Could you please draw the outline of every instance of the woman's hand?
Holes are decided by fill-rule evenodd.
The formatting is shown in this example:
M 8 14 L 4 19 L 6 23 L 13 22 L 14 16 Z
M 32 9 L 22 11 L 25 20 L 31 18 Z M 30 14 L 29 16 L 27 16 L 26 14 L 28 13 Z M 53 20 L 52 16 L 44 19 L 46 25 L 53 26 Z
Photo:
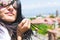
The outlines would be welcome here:
M 18 29 L 16 29 L 20 32 L 19 33 L 23 34 L 25 32 L 29 29 L 30 29 L 30 24 L 31 24 L 29 19 L 24 19 L 21 21 L 22 22 L 18 24 Z
M 22 22 L 18 24 L 17 33 L 17 40 L 22 40 L 22 34 L 28 30 L 29 28 L 30 30 L 30 24 L 31 24 L 29 19 L 24 19 L 21 21 Z

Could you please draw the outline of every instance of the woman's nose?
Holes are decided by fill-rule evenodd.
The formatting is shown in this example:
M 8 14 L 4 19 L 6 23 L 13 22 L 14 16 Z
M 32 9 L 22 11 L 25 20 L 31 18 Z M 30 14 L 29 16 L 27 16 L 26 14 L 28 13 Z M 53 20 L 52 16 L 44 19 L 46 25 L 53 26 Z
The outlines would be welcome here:
M 13 6 L 11 4 L 8 8 L 8 11 L 13 11 Z

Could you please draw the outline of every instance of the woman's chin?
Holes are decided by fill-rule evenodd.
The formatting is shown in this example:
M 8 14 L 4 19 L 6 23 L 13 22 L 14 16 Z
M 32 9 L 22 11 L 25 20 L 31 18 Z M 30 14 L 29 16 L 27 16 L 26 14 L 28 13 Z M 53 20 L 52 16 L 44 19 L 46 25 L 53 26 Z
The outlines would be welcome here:
M 11 19 L 6 21 L 11 23 L 15 21 L 15 20 L 12 19 L 11 21 Z
M 15 19 L 5 19 L 3 20 L 9 23 L 11 23 L 15 21 Z

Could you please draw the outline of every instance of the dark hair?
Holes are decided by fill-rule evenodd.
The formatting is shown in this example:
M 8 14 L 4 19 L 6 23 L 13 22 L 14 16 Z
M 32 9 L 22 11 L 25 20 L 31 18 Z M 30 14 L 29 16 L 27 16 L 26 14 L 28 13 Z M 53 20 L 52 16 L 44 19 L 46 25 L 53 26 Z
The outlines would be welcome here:
M 20 21 L 25 17 L 22 16 L 21 9 L 21 4 L 20 0 L 16 0 L 17 4 L 17 10 L 16 8 L 17 12 L 17 17 L 15 21 L 16 22 L 20 23 Z

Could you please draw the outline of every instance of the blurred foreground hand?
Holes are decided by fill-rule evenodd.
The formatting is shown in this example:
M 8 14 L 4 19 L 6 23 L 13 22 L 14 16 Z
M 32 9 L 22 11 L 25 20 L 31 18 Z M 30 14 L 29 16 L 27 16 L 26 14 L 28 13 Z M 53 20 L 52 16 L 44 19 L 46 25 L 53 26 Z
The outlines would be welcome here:
M 17 30 L 22 34 L 28 30 L 29 28 L 30 30 L 30 27 L 31 23 L 29 19 L 24 19 L 21 21 L 22 22 L 18 24 L 18 26 Z
M 17 31 L 17 40 L 22 40 L 22 34 L 27 31 L 29 31 L 27 30 L 31 28 L 30 27 L 31 23 L 29 19 L 24 19 L 18 24 Z

